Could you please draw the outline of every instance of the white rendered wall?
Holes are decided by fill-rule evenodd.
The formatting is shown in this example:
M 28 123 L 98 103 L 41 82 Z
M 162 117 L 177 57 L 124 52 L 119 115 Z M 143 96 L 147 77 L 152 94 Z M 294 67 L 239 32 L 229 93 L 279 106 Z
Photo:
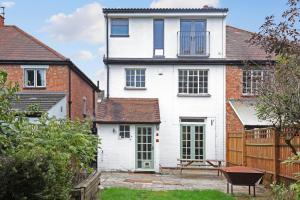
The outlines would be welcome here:
M 160 114 L 161 118 L 160 131 L 160 164 L 164 167 L 176 167 L 177 159 L 180 158 L 180 128 L 179 117 L 206 117 L 206 151 L 205 159 L 224 159 L 225 151 L 225 123 L 224 119 L 225 113 L 225 81 L 224 77 L 225 71 L 225 66 L 132 66 L 110 65 L 110 97 L 129 98 L 159 98 Z M 177 97 L 178 87 L 178 69 L 209 69 L 208 86 L 208 91 L 211 97 Z M 125 82 L 125 68 L 131 67 L 146 68 L 146 90 L 124 90 Z
M 134 18 L 129 18 L 129 37 L 113 37 L 109 37 L 109 57 L 112 58 L 153 58 L 153 17 L 136 17 Z M 225 40 L 226 36 L 225 31 L 225 17 L 221 16 L 217 17 L 212 16 L 208 17 L 202 16 L 195 17 L 181 16 L 172 17 L 162 17 L 164 20 L 165 34 L 164 38 L 165 58 L 177 58 L 178 41 L 177 36 L 178 31 L 180 31 L 180 19 L 207 19 L 207 29 L 210 33 L 210 58 L 225 58 Z M 109 26 L 109 36 L 110 36 L 110 24 Z
M 118 127 L 120 126 L 117 124 L 111 124 L 99 125 L 99 123 L 97 127 L 98 131 L 98 135 L 101 141 L 99 146 L 98 155 L 98 170 L 107 171 L 136 171 L 136 152 L 135 150 L 136 146 L 135 141 L 136 143 L 136 135 L 135 133 L 136 129 L 136 125 L 130 125 L 130 138 L 122 138 L 124 139 L 119 138 Z M 154 171 L 159 173 L 159 143 L 156 143 L 156 139 L 159 139 L 155 135 L 158 131 L 154 128 L 157 126 L 148 125 L 144 126 L 152 126 L 154 131 Z M 115 132 L 112 131 L 115 130 Z
M 47 112 L 50 118 L 51 117 L 56 117 L 58 119 L 66 119 L 67 114 L 66 110 L 67 110 L 66 104 L 67 106 L 66 97 L 65 97 L 61 100 L 50 109 Z

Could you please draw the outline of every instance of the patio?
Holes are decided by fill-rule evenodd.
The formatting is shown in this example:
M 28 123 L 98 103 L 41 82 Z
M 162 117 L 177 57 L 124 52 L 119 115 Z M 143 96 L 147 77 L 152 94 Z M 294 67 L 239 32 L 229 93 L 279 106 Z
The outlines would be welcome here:
M 207 171 L 185 170 L 181 176 L 179 170 L 162 170 L 164 171 L 160 174 L 129 173 L 115 172 L 103 172 L 101 178 L 101 188 L 118 187 L 122 187 L 134 189 L 147 189 L 156 191 L 165 190 L 195 190 L 212 189 L 216 189 L 226 193 L 226 179 L 222 176 L 217 176 L 217 171 Z M 234 186 L 234 196 L 240 199 L 253 199 L 248 194 L 248 186 Z M 256 187 L 256 193 L 257 197 L 254 199 L 259 199 L 263 200 L 270 199 L 270 192 L 261 185 Z

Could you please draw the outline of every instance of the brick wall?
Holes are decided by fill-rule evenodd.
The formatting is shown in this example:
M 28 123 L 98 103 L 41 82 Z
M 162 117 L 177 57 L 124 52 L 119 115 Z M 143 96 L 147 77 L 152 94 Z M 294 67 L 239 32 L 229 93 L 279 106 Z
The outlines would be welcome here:
M 8 74 L 8 80 L 14 83 L 17 82 L 20 87 L 20 91 L 41 92 L 63 92 L 69 95 L 69 66 L 56 66 L 52 65 L 47 69 L 46 74 L 46 88 L 24 88 L 24 81 L 23 70 L 20 65 L 0 65 L 0 70 L 5 70 Z M 93 117 L 93 99 L 95 99 L 93 92 L 93 88 L 88 84 L 79 76 L 73 71 L 71 71 L 71 85 L 72 83 L 71 93 L 72 97 L 71 98 L 72 103 L 71 106 L 71 119 L 83 119 L 83 98 L 86 97 L 87 99 L 87 117 Z M 70 107 L 66 104 L 67 110 Z M 67 102 L 70 100 L 68 98 Z M 69 111 L 66 112 L 69 113 Z
M 39 91 L 56 92 L 63 92 L 67 93 L 68 91 L 68 66 L 49 66 L 49 67 L 46 71 L 46 88 L 25 88 L 24 85 L 24 71 L 21 67 L 20 65 L 0 65 L 0 69 L 5 70 L 8 74 L 8 81 L 15 82 L 13 83 L 18 82 L 20 91 L 30 91 L 35 92 Z
M 89 118 L 93 118 L 94 114 L 93 105 L 93 98 L 96 103 L 96 101 L 93 90 L 88 83 L 87 83 L 79 76 L 73 71 L 71 73 L 72 94 L 71 92 L 72 97 L 71 100 L 72 101 L 71 116 L 72 119 L 83 119 L 83 110 L 84 100 L 83 102 L 84 96 L 87 100 L 87 117 Z

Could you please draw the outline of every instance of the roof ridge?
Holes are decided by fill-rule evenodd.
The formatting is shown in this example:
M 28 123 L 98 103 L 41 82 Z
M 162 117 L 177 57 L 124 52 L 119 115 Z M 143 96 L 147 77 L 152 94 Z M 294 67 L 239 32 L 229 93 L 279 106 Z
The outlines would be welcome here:
M 239 30 L 245 32 L 252 34 L 256 33 L 255 32 L 251 32 L 251 31 L 240 28 L 235 27 L 230 25 L 226 25 L 227 27 Z
M 24 31 L 18 27 L 14 25 L 10 25 L 10 27 L 12 27 L 16 29 L 19 33 L 23 34 L 23 35 L 31 40 L 44 48 L 49 51 L 56 56 L 63 60 L 67 60 L 68 59 L 61 54 L 56 51 L 44 43 L 42 42 L 38 39 L 28 33 Z

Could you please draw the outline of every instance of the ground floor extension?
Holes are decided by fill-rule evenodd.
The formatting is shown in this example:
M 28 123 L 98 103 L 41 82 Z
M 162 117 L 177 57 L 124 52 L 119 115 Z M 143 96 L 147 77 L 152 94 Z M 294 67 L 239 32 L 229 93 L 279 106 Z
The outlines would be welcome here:
M 109 98 L 99 104 L 99 111 L 97 117 L 97 127 L 98 133 L 101 143 L 98 155 L 98 169 L 104 171 L 129 171 L 134 172 L 149 171 L 160 172 L 162 168 L 176 168 L 180 162 L 178 159 L 190 160 L 224 160 L 224 130 L 223 121 L 216 115 L 210 115 L 196 111 L 190 115 L 182 113 L 174 113 L 176 120 L 171 119 L 165 117 L 165 113 L 161 111 L 158 99 Z

